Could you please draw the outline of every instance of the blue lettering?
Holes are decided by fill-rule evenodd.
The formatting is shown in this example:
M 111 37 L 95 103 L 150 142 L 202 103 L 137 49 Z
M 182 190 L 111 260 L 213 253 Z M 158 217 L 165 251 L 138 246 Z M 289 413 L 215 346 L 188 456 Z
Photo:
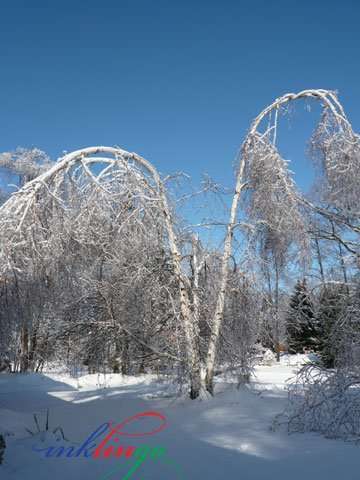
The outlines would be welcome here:
M 107 431 L 109 427 L 109 423 L 104 423 L 93 432 L 78 449 L 75 455 L 77 457 L 79 457 L 83 452 L 85 458 L 89 458 L 92 454 L 93 453 L 88 450 L 95 448 L 97 444 L 93 443 L 94 439 L 100 436 Z

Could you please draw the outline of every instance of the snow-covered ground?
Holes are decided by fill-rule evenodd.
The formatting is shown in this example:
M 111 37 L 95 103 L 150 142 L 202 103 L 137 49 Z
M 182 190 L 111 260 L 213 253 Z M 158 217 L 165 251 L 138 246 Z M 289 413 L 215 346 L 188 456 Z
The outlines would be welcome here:
M 290 479 L 359 480 L 360 447 L 310 434 L 287 435 L 284 431 L 271 431 L 272 418 L 283 409 L 286 401 L 285 381 L 293 376 L 300 359 L 283 358 L 281 365 L 257 367 L 251 388 L 236 389 L 234 385 L 224 381 L 217 384 L 217 395 L 212 399 L 196 401 L 175 397 L 173 388 L 169 384 L 149 375 L 125 378 L 120 375 L 88 375 L 75 379 L 56 373 L 40 375 L 0 375 L 0 430 L 14 433 L 6 437 L 7 445 L 4 464 L 0 468 L 0 478 L 5 480 L 116 479 L 120 480 L 137 479 L 211 479 L 216 480 L 226 478 L 255 480 Z M 166 447 L 166 455 L 157 461 L 148 459 L 132 474 L 127 474 L 136 459 L 85 459 L 83 455 L 73 458 L 48 458 L 32 449 L 54 445 L 79 446 L 100 425 L 110 420 L 119 423 L 129 417 L 144 411 L 157 411 L 167 417 L 166 429 L 150 437 L 121 437 L 121 444 L 136 446 L 143 444 Z M 50 411 L 49 424 L 51 429 L 61 425 L 68 442 L 56 442 L 52 435 L 32 437 L 25 429 L 36 430 L 33 414 L 38 413 L 39 423 L 44 425 L 46 409 Z M 113 475 L 108 473 L 113 467 L 120 468 Z M 149 427 L 142 419 L 143 430 Z

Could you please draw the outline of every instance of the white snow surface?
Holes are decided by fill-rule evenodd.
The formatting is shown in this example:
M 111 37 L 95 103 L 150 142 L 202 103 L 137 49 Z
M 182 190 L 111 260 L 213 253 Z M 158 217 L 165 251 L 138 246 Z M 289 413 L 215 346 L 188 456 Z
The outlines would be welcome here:
M 177 396 L 171 384 L 151 375 L 124 377 L 119 374 L 105 375 L 86 375 L 75 379 L 63 374 L 54 373 L 19 375 L 0 374 L 0 431 L 5 432 L 7 445 L 4 462 L 0 469 L 0 480 L 26 480 L 119 479 L 157 480 L 174 479 L 191 480 L 200 479 L 217 480 L 225 478 L 250 480 L 297 479 L 356 480 L 360 479 L 360 447 L 340 441 L 329 440 L 315 434 L 298 434 L 289 436 L 285 431 L 271 431 L 273 417 L 284 408 L 286 400 L 285 381 L 293 376 L 304 358 L 293 358 L 283 357 L 279 365 L 257 367 L 250 387 L 236 388 L 235 384 L 225 379 L 218 379 L 215 398 L 193 401 Z M 146 438 L 121 438 L 122 445 L 160 445 L 165 447 L 169 461 L 154 461 L 148 458 L 132 476 L 125 477 L 135 459 L 57 458 L 47 458 L 32 449 L 33 445 L 45 448 L 52 445 L 79 446 L 100 425 L 110 420 L 118 423 L 135 414 L 149 410 L 161 412 L 167 419 L 167 427 L 157 434 Z M 68 441 L 57 442 L 53 434 L 31 436 L 25 429 L 35 430 L 33 414 L 37 413 L 41 426 L 45 421 L 45 413 L 48 408 L 50 429 L 61 426 Z M 121 469 L 110 477 L 107 472 L 117 466 Z

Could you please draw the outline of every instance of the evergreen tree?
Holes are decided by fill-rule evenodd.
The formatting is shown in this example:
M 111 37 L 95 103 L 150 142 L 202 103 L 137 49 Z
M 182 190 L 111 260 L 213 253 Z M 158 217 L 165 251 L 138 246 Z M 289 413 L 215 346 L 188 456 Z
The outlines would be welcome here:
M 338 320 L 343 314 L 346 308 L 346 302 L 348 298 L 348 293 L 345 286 L 333 285 L 327 285 L 320 294 L 319 301 L 319 306 L 317 315 L 320 333 L 320 338 L 319 351 L 323 365 L 327 368 L 333 368 L 340 352 L 345 334 L 344 330 L 345 322 L 343 321 L 341 326 L 337 326 Z
M 291 353 L 303 353 L 304 348 L 315 349 L 319 343 L 313 304 L 307 288 L 306 279 L 302 280 L 298 280 L 295 286 L 294 292 L 290 299 L 289 305 L 289 309 L 286 321 L 287 338 L 288 348 Z

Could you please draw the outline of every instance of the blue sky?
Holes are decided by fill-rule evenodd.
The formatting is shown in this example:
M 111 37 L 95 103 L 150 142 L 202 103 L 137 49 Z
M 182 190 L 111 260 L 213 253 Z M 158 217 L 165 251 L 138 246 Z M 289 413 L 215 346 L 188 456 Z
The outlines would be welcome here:
M 37 146 L 57 158 L 63 151 L 96 144 L 118 145 L 141 154 L 153 162 L 163 174 L 183 169 L 198 182 L 202 172 L 207 172 L 217 180 L 231 186 L 233 177 L 232 161 L 251 121 L 264 106 L 282 94 L 306 88 L 323 88 L 336 89 L 356 129 L 360 130 L 359 49 L 360 2 L 347 0 L 207 1 L 136 0 L 70 1 L 8 0 L 0 4 L 0 152 L 20 147 Z M 301 186 L 306 187 L 311 176 L 304 154 L 305 141 L 313 125 L 313 115 L 305 115 L 300 105 L 290 124 L 285 123 L 280 142 L 285 157 L 295 160 L 292 167 Z

